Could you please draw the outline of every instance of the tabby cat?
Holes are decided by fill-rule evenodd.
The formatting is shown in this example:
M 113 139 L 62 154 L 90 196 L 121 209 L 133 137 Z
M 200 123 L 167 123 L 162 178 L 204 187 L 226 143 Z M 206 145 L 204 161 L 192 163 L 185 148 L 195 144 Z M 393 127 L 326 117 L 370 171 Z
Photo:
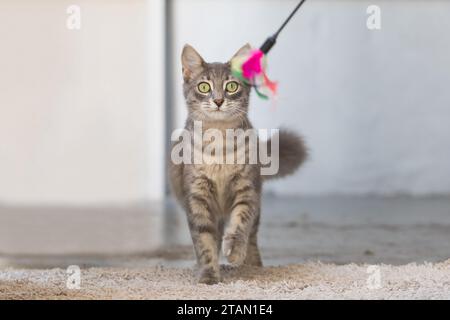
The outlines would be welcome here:
M 221 281 L 219 264 L 221 250 L 228 261 L 233 265 L 242 265 L 263 266 L 257 242 L 257 235 L 260 217 L 262 181 L 268 179 L 291 174 L 300 166 L 308 155 L 302 138 L 292 132 L 280 130 L 279 135 L 279 169 L 277 174 L 272 176 L 261 176 L 261 164 L 203 164 L 175 164 L 169 159 L 169 176 L 173 192 L 186 212 L 197 261 L 199 283 L 214 284 Z M 185 129 L 191 133 L 194 129 L 194 123 L 200 121 L 203 131 L 213 128 L 224 132 L 228 129 L 251 129 L 252 127 L 247 115 L 251 87 L 232 76 L 229 63 L 206 63 L 193 47 L 185 45 L 182 52 L 182 69 L 184 81 L 183 89 L 188 111 Z M 238 51 L 235 56 L 247 53 L 252 48 L 247 44 Z

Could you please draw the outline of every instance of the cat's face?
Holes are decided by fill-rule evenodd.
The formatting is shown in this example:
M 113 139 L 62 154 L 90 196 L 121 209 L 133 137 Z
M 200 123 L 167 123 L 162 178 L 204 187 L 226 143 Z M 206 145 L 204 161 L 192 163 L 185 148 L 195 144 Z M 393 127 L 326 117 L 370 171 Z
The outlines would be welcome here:
M 187 45 L 183 49 L 182 56 L 182 60 L 184 84 L 183 88 L 185 97 L 189 111 L 190 117 L 195 120 L 204 121 L 210 120 L 223 121 L 235 121 L 244 119 L 248 110 L 248 104 L 250 88 L 232 75 L 229 62 L 223 63 L 206 63 L 200 55 L 191 46 Z M 244 45 L 235 55 L 241 55 L 251 50 L 250 45 Z

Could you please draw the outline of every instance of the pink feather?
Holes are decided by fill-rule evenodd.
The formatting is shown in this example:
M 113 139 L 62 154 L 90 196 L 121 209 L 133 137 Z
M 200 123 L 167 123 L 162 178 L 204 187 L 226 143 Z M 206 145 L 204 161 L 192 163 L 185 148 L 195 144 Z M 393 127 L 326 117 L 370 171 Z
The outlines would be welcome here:
M 256 76 L 260 75 L 262 71 L 262 65 L 261 61 L 263 56 L 263 52 L 262 51 L 258 49 L 259 50 L 254 50 L 250 56 L 245 63 L 242 64 L 242 68 L 243 76 L 244 77 L 248 79 L 252 79 Z

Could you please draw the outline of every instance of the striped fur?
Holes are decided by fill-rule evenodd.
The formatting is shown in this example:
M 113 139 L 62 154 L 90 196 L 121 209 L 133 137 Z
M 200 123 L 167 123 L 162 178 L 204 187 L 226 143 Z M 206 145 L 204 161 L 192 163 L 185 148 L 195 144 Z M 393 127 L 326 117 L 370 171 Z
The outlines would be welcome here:
M 197 260 L 198 270 L 198 279 L 200 283 L 213 284 L 220 281 L 219 258 L 221 250 L 230 263 L 236 265 L 244 264 L 258 266 L 262 265 L 257 239 L 257 235 L 260 218 L 260 203 L 263 178 L 260 174 L 260 164 L 183 164 L 175 165 L 169 160 L 169 175 L 173 193 L 185 209 Z M 188 108 L 188 116 L 185 127 L 189 131 L 193 131 L 194 121 L 202 121 L 203 131 L 212 128 L 220 130 L 225 134 L 226 129 L 248 129 L 253 128 L 247 116 L 250 89 L 241 83 L 238 91 L 230 96 L 223 88 L 224 81 L 235 80 L 230 74 L 230 63 L 206 63 L 192 47 L 186 45 L 183 50 L 182 57 L 184 84 L 184 94 Z M 280 136 L 280 170 L 278 176 L 290 174 L 296 170 L 306 157 L 306 150 L 302 139 L 294 133 L 281 131 Z M 200 94 L 196 88 L 199 81 L 207 81 L 212 84 L 213 88 L 209 95 Z M 219 111 L 215 110 L 214 99 L 225 99 Z M 247 51 L 251 47 L 247 45 L 239 50 L 237 55 Z

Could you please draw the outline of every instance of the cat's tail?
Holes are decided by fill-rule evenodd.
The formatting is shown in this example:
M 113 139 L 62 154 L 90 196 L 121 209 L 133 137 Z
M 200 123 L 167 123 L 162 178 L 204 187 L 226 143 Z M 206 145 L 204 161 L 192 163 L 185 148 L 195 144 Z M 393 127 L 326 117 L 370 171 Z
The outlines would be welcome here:
M 264 180 L 279 178 L 292 174 L 307 160 L 308 156 L 308 150 L 305 143 L 303 138 L 299 135 L 291 130 L 285 129 L 280 129 L 279 134 L 279 169 L 277 173 L 273 175 L 264 175 L 262 176 Z M 269 139 L 268 144 L 268 149 L 271 150 L 271 142 Z

